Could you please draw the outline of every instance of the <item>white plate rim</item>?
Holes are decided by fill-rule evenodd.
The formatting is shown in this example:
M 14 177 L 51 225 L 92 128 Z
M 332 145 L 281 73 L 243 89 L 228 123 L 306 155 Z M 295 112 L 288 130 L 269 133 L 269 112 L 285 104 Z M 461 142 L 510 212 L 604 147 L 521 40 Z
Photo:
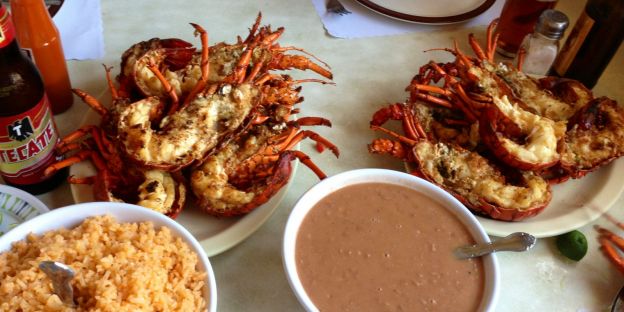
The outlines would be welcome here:
M 299 163 L 297 160 L 292 163 L 291 177 L 288 182 L 267 202 L 261 205 L 245 215 L 237 217 L 222 218 L 222 220 L 229 222 L 236 220 L 231 225 L 212 236 L 201 240 L 193 231 L 189 230 L 197 239 L 209 258 L 226 251 L 242 242 L 260 228 L 273 214 L 287 194 L 293 182 Z M 70 184 L 70 188 L 74 202 L 79 203 L 88 202 L 83 197 L 93 198 L 91 193 L 84 195 L 84 191 L 91 192 L 91 188 L 86 185 L 80 185 Z M 93 167 L 88 160 L 80 164 L 75 164 L 70 167 L 70 175 L 82 176 L 92 174 L 95 172 Z M 91 109 L 89 109 L 82 121 L 81 126 L 92 124 L 98 125 L 99 120 L 99 115 Z M 219 218 L 206 214 L 206 218 L 213 218 L 218 220 Z M 181 222 L 179 219 L 175 220 L 183 226 L 187 223 Z M 189 208 L 188 200 L 185 209 Z M 299 143 L 294 149 L 299 149 Z M 180 214 L 184 214 L 184 209 Z
M 435 16 L 421 16 L 416 12 L 411 13 L 401 12 L 397 10 L 390 5 L 379 3 L 382 1 L 366 0 L 354 0 L 359 4 L 368 9 L 376 13 L 395 19 L 407 22 L 413 23 L 433 25 L 439 25 L 459 23 L 473 18 L 487 11 L 496 1 L 494 0 L 484 0 L 480 2 L 480 4 L 471 10 L 460 14 L 444 16 L 445 15 Z

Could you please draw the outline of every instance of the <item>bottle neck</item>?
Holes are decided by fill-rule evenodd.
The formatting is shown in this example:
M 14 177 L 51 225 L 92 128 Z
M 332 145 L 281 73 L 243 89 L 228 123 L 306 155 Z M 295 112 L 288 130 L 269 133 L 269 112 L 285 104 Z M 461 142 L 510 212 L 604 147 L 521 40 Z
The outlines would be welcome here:
M 40 23 L 44 21 L 51 21 L 51 17 L 45 4 L 43 0 L 10 0 L 11 8 L 14 21 L 16 17 L 26 17 L 30 20 Z M 14 22 L 18 25 L 21 25 L 16 21 Z
M 24 9 L 31 10 L 39 12 L 47 12 L 47 8 L 44 2 L 44 0 L 10 0 L 11 8 L 12 12 L 16 9 Z
M 21 47 L 32 48 L 46 44 L 50 39 L 59 37 L 58 30 L 54 24 L 45 4 L 43 0 L 11 0 L 12 19 L 16 28 L 16 35 L 20 43 Z

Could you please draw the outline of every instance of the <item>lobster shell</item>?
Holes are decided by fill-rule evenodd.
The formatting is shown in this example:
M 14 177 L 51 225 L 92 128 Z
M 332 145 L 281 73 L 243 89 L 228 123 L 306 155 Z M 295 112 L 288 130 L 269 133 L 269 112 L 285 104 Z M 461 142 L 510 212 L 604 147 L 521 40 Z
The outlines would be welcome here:
M 610 162 L 624 154 L 624 111 L 615 101 L 605 97 L 600 97 L 589 102 L 572 116 L 568 123 L 568 130 L 564 141 L 561 162 L 561 167 L 569 172 L 573 178 L 579 178 Z

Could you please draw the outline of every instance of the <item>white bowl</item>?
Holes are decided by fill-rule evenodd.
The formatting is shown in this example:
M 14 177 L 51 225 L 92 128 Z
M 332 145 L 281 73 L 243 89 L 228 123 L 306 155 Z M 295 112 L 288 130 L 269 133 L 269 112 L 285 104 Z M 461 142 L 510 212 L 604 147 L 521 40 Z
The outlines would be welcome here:
M 200 270 L 207 272 L 207 278 L 206 282 L 208 286 L 204 294 L 208 301 L 208 311 L 215 312 L 217 305 L 217 298 L 216 283 L 213 270 L 205 252 L 196 239 L 183 227 L 175 221 L 162 214 L 140 206 L 124 203 L 102 202 L 89 202 L 55 209 L 27 221 L 14 228 L 0 237 L 0 253 L 9 250 L 13 242 L 20 241 L 26 238 L 29 233 L 40 234 L 52 230 L 63 228 L 72 228 L 80 224 L 88 217 L 108 214 L 112 216 L 119 222 L 138 222 L 151 221 L 156 227 L 165 226 L 170 229 L 173 234 L 182 238 L 198 256 L 200 263 Z
M 297 272 L 295 257 L 295 245 L 299 228 L 303 220 L 312 207 L 327 195 L 337 190 L 351 185 L 363 183 L 380 183 L 395 184 L 414 189 L 436 201 L 453 213 L 467 228 L 477 243 L 491 241 L 475 217 L 456 199 L 440 188 L 424 180 L 402 172 L 382 169 L 359 169 L 341 173 L 323 180 L 314 186 L 298 200 L 290 214 L 285 229 L 283 241 L 283 264 L 290 285 L 302 306 L 308 311 L 318 311 L 305 291 Z M 479 311 L 493 311 L 497 302 L 499 289 L 499 271 L 497 259 L 494 254 L 482 257 L 485 271 L 485 287 Z

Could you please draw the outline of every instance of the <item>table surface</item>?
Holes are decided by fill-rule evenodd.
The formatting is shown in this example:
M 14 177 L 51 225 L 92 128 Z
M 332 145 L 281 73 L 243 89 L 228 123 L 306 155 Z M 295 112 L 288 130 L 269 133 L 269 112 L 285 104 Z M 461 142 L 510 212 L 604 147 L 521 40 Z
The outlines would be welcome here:
M 134 43 L 154 37 L 177 37 L 199 44 L 199 40 L 194 37 L 189 22 L 199 23 L 209 32 L 210 42 L 233 42 L 238 34 L 245 37 L 258 12 L 262 11 L 264 23 L 285 27 L 286 31 L 280 40 L 281 44 L 302 47 L 330 64 L 334 73 L 336 86 L 305 84 L 303 91 L 306 100 L 301 107 L 302 116 L 325 116 L 335 125 L 330 129 L 314 129 L 341 147 L 341 157 L 337 160 L 328 153 L 315 153 L 313 143 L 301 143 L 301 150 L 313 156 L 316 163 L 329 175 L 357 168 L 382 168 L 402 170 L 402 164 L 394 159 L 367 154 L 366 145 L 378 135 L 367 128 L 373 112 L 387 103 L 401 102 L 407 97 L 404 88 L 421 66 L 432 56 L 421 52 L 426 49 L 451 46 L 453 37 L 458 39 L 464 50 L 468 50 L 466 37 L 471 32 L 484 39 L 485 27 L 462 28 L 461 24 L 431 32 L 418 32 L 404 35 L 348 40 L 333 38 L 327 35 L 319 18 L 309 0 L 224 1 L 194 0 L 175 3 L 163 0 L 143 1 L 110 0 L 101 2 L 106 51 L 103 59 L 68 62 L 73 87 L 98 95 L 105 93 L 106 85 L 101 64 L 114 65 L 118 71 L 121 53 Z M 498 257 L 501 270 L 501 290 L 497 311 L 606 311 L 618 289 L 624 284 L 624 277 L 603 256 L 598 248 L 594 224 L 609 225 L 608 221 L 602 218 L 579 229 L 586 234 L 589 242 L 589 253 L 578 263 L 567 260 L 557 253 L 553 238 L 540 239 L 533 249 L 524 253 L 501 253 Z M 214 269 L 218 286 L 218 311 L 302 311 L 288 284 L 282 267 L 281 256 L 282 233 L 289 213 L 298 197 L 317 182 L 317 178 L 303 166 L 299 166 L 289 191 L 271 218 L 250 237 L 238 245 L 210 259 Z M 621 47 L 594 89 L 595 94 L 608 96 L 624 104 L 624 48 Z M 71 109 L 55 118 L 63 135 L 75 129 L 87 111 L 87 106 L 77 100 Z M 38 196 L 51 207 L 59 207 L 73 203 L 69 186 L 65 184 L 52 192 Z M 582 9 L 584 0 L 561 1 L 558 8 L 568 14 L 573 24 Z M 619 198 L 609 213 L 624 221 L 624 198 Z

